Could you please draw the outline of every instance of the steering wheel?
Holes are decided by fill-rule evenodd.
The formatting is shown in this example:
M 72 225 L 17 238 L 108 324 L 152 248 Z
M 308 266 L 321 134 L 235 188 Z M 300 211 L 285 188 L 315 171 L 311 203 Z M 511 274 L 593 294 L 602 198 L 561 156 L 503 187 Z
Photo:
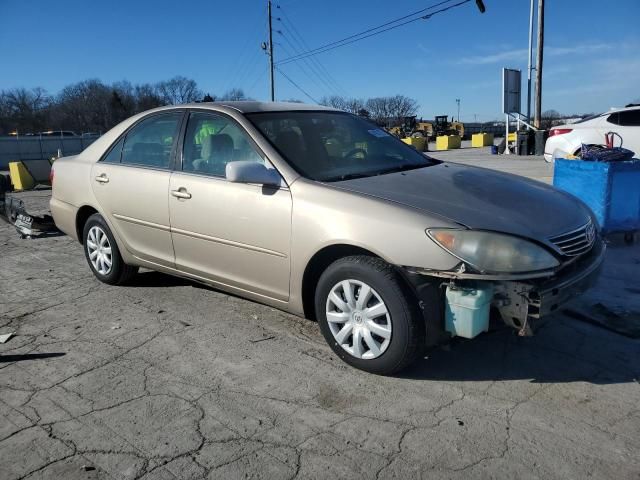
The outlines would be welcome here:
M 344 158 L 353 158 L 356 154 L 361 153 L 362 153 L 365 158 L 367 157 L 367 151 L 361 148 L 353 148 L 353 149 L 347 152 L 344 156 Z

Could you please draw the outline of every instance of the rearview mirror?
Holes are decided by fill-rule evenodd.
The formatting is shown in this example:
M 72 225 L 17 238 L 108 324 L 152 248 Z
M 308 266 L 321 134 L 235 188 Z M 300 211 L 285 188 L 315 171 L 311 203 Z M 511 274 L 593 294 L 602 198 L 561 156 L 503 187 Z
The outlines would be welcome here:
M 281 177 L 275 169 L 268 169 L 264 164 L 254 161 L 233 161 L 226 164 L 226 176 L 227 180 L 237 183 L 241 183 L 258 184 L 270 186 L 281 186 Z

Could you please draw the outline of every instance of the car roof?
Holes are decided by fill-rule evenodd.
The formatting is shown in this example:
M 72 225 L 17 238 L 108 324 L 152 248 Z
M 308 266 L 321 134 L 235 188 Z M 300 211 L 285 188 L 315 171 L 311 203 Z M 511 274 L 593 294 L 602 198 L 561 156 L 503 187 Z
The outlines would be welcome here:
M 323 110 L 330 111 L 340 111 L 330 107 L 318 105 L 293 102 L 269 102 L 247 101 L 218 101 L 216 102 L 208 102 L 194 103 L 183 105 L 176 105 L 176 107 L 203 107 L 210 106 L 215 107 L 215 106 L 231 108 L 244 114 L 249 113 L 288 111 L 319 111 Z
M 601 115 L 605 115 L 618 112 L 640 109 L 640 105 L 628 105 L 624 107 L 612 107 L 610 110 L 602 112 Z

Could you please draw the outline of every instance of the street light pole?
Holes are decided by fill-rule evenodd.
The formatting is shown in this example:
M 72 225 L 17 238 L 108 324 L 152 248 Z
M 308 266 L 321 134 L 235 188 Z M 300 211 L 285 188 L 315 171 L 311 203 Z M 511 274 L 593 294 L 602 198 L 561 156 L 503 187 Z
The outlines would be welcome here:
M 529 48 L 528 69 L 527 98 L 527 121 L 531 123 L 531 79 L 533 56 L 532 42 L 533 32 L 534 10 L 534 0 L 530 0 L 530 5 L 529 33 L 529 43 L 528 50 Z
M 541 112 L 542 104 L 541 106 L 542 94 L 542 74 L 543 56 L 544 34 L 544 0 L 538 0 L 538 20 L 537 43 L 536 75 L 535 96 L 535 107 L 534 126 L 536 129 L 540 129 L 541 119 Z
M 271 101 L 274 102 L 275 100 L 274 71 L 273 43 L 272 34 L 272 4 L 271 0 L 268 0 L 268 17 L 269 39 L 269 51 L 270 73 L 270 93 Z

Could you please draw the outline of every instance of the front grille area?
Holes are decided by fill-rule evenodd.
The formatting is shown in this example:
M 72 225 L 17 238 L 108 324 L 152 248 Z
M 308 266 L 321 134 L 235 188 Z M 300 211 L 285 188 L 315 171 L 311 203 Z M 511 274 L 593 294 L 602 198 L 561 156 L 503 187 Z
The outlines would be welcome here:
M 592 247 L 596 238 L 597 234 L 595 226 L 590 220 L 587 224 L 580 228 L 563 234 L 552 237 L 549 239 L 557 248 L 559 252 L 566 256 L 574 257 L 588 252 Z

